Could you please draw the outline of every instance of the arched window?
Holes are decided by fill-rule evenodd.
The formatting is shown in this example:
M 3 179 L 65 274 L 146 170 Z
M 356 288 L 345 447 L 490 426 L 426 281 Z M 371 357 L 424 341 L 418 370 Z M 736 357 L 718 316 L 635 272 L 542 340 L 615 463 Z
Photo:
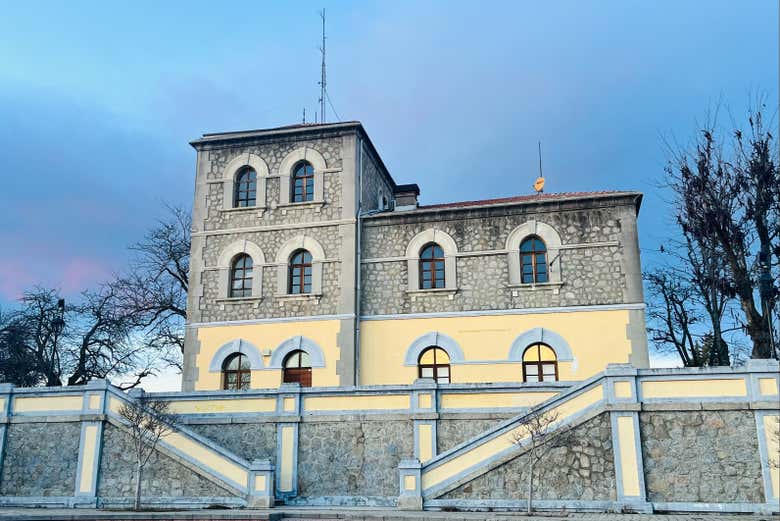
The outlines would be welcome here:
M 420 355 L 418 361 L 418 376 L 421 378 L 432 378 L 438 383 L 450 383 L 450 358 L 446 351 L 436 346 L 432 346 L 425 349 Z
M 314 170 L 311 164 L 306 161 L 301 161 L 294 166 L 293 173 L 293 181 L 291 189 L 291 202 L 297 202 L 313 201 L 314 192 Z
M 248 254 L 240 254 L 235 257 L 231 267 L 230 276 L 230 288 L 229 297 L 252 297 L 253 260 Z
M 247 167 L 239 171 L 236 177 L 234 193 L 234 207 L 252 207 L 256 205 L 257 185 L 257 175 L 254 169 Z
M 549 346 L 542 343 L 536 343 L 528 347 L 523 354 L 523 378 L 525 382 L 558 381 L 558 370 L 556 352 Z
M 222 388 L 226 390 L 241 390 L 250 388 L 251 369 L 248 357 L 240 353 L 236 353 L 227 357 L 224 362 L 222 367 L 223 383 Z
M 548 282 L 547 250 L 544 242 L 537 236 L 530 236 L 523 240 L 520 246 L 521 268 L 521 283 L 544 283 Z
M 444 253 L 442 247 L 435 243 L 429 243 L 420 250 L 419 289 L 424 289 L 445 288 L 445 262 Z
M 312 383 L 311 376 L 311 363 L 309 355 L 304 351 L 300 350 L 296 350 L 289 353 L 284 360 L 283 365 L 283 383 L 298 383 L 303 387 L 311 387 Z
M 289 286 L 288 290 L 289 294 L 306 294 L 311 293 L 312 281 L 312 256 L 307 250 L 298 250 L 291 255 L 289 266 Z

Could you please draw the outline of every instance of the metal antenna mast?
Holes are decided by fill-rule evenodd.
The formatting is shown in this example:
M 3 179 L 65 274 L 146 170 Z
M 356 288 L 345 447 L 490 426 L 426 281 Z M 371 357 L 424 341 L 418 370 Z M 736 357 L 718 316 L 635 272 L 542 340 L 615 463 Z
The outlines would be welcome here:
M 320 49 L 322 58 L 321 65 L 321 79 L 319 83 L 321 88 L 319 101 L 320 105 L 320 123 L 325 123 L 326 119 L 326 84 L 326 47 L 325 24 L 325 9 L 323 8 L 320 14 L 322 22 L 322 44 Z

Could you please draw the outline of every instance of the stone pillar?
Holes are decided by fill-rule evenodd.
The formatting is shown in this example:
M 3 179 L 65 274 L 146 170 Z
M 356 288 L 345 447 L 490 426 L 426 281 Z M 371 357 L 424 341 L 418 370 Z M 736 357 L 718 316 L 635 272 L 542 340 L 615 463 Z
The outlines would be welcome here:
M 300 384 L 294 384 L 282 384 L 278 397 L 277 406 L 277 413 L 280 418 L 277 427 L 277 454 L 275 478 L 276 496 L 282 499 L 297 496 L 297 470 L 299 427 L 301 408 Z
M 437 384 L 431 379 L 417 379 L 413 385 L 411 403 L 414 426 L 414 455 L 422 464 L 437 455 L 437 429 L 438 411 Z
M 759 453 L 762 470 L 762 478 L 766 505 L 763 510 L 767 514 L 780 511 L 780 364 L 777 360 L 769 359 L 750 359 L 745 366 L 748 373 L 748 389 L 750 400 L 750 407 L 756 410 L 755 414 Z
M 103 438 L 102 438 L 104 414 L 107 400 L 106 395 L 109 384 L 107 380 L 91 380 L 84 387 L 82 419 L 77 470 L 74 497 L 74 506 L 81 507 L 97 507 L 97 484 Z
M 268 459 L 256 459 L 251 462 L 250 466 L 248 502 L 248 507 L 259 508 L 271 508 L 274 504 L 274 467 Z
M 2 475 L 3 463 L 5 451 L 5 442 L 8 424 L 10 420 L 11 412 L 11 396 L 14 386 L 11 384 L 0 384 L 0 478 Z
M 419 460 L 415 459 L 409 460 L 401 460 L 399 464 L 399 476 L 400 492 L 397 506 L 399 510 L 422 510 L 423 506 L 423 502 L 421 490 L 421 464 Z
M 638 512 L 652 512 L 652 505 L 647 502 L 644 475 L 641 439 L 638 416 L 641 406 L 638 400 L 637 385 L 637 369 L 628 364 L 609 364 L 606 371 L 606 386 L 607 402 L 610 413 L 616 482 L 618 508 L 626 508 Z

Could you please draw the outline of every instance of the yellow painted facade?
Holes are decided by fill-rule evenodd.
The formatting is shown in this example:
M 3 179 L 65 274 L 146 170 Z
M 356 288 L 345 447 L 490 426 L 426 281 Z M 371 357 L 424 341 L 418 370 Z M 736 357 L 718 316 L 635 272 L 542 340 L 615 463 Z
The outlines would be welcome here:
M 713 398 L 722 397 L 738 397 L 747 396 L 747 385 L 744 378 L 737 379 L 707 379 L 685 380 L 659 380 L 643 381 L 641 385 L 644 398 L 665 398 L 688 397 Z
M 581 381 L 603 370 L 611 363 L 628 363 L 632 346 L 626 335 L 629 313 L 626 309 L 559 313 L 517 314 L 432 318 L 370 320 L 361 322 L 360 385 L 411 384 L 418 376 L 418 367 L 404 363 L 407 350 L 419 336 L 434 332 L 445 334 L 457 342 L 463 352 L 464 361 L 451 360 L 451 383 L 523 382 L 522 360 L 509 360 L 510 347 L 518 336 L 532 329 L 542 327 L 566 339 L 575 361 L 558 361 L 559 381 Z M 273 351 L 285 341 L 302 335 L 317 344 L 323 352 L 326 367 L 312 368 L 312 387 L 339 386 L 339 376 L 336 371 L 339 355 L 338 339 L 340 324 L 338 320 L 316 320 L 206 327 L 198 329 L 199 351 L 197 357 L 198 377 L 195 390 L 219 390 L 222 386 L 222 373 L 208 369 L 216 353 L 224 345 L 239 339 L 250 343 L 263 353 L 263 369 L 251 370 L 251 389 L 278 388 L 282 380 L 282 370 L 268 368 Z M 553 351 L 545 350 L 543 359 L 547 361 L 554 357 Z
M 633 417 L 629 416 L 619 416 L 617 420 L 619 455 L 621 466 L 621 476 L 623 492 L 625 496 L 639 496 L 640 492 L 639 469 L 638 465 L 636 439 L 637 439 Z
M 621 310 L 555 313 L 491 315 L 476 316 L 363 321 L 361 327 L 360 383 L 365 385 L 406 384 L 413 382 L 418 376 L 418 367 L 403 365 L 407 349 L 418 337 L 434 331 L 447 335 L 458 343 L 464 354 L 465 363 L 451 362 L 451 379 L 452 383 L 522 382 L 522 361 L 508 362 L 511 345 L 518 336 L 529 330 L 540 327 L 553 331 L 565 339 L 571 349 L 576 362 L 559 362 L 559 380 L 583 380 L 604 370 L 609 363 L 628 363 L 631 352 L 630 342 L 626 335 L 626 327 L 629 321 L 629 312 Z
M 510 408 L 527 407 L 535 405 L 556 395 L 558 393 L 550 392 L 519 392 L 515 393 L 505 392 L 500 393 L 480 392 L 478 393 L 470 392 L 468 393 L 442 393 L 441 400 L 441 409 L 446 411 L 448 409 L 461 409 Z
M 79 394 L 71 396 L 41 397 L 15 397 L 13 405 L 13 412 L 20 413 L 44 412 L 49 411 L 55 412 L 74 411 L 80 411 L 83 407 L 83 396 Z
M 198 378 L 195 385 L 195 390 L 217 390 L 222 388 L 222 373 L 209 371 L 209 366 L 218 349 L 225 344 L 238 339 L 246 340 L 261 350 L 271 352 L 286 340 L 299 336 L 304 336 L 314 342 L 322 349 L 325 361 L 325 368 L 312 368 L 312 385 L 316 387 L 338 386 L 340 381 L 335 368 L 339 360 L 339 350 L 337 344 L 337 338 L 340 328 L 340 322 L 336 320 L 295 321 L 280 323 L 270 323 L 206 327 L 198 329 L 198 339 L 200 343 L 200 349 L 196 359 L 196 365 L 198 369 Z M 282 378 L 282 371 L 278 369 L 252 370 L 251 377 L 251 388 L 279 388 Z M 267 367 L 270 361 L 270 356 L 263 356 L 263 366 Z
M 170 409 L 172 413 L 179 414 L 210 414 L 221 413 L 258 412 L 274 412 L 276 409 L 276 398 L 245 398 L 243 399 L 222 399 L 200 400 L 183 400 L 179 401 L 175 400 L 170 402 Z
M 95 464 L 95 450 L 97 442 L 98 432 L 98 425 L 88 425 L 84 430 L 84 445 L 82 451 L 81 472 L 79 486 L 79 492 L 86 493 L 91 491 Z
M 780 498 L 780 436 L 776 433 L 780 432 L 780 416 L 767 414 L 763 418 L 763 426 L 766 439 L 768 459 L 772 493 L 775 498 Z
M 759 388 L 761 395 L 766 396 L 773 396 L 778 395 L 778 379 L 774 378 L 758 378 Z

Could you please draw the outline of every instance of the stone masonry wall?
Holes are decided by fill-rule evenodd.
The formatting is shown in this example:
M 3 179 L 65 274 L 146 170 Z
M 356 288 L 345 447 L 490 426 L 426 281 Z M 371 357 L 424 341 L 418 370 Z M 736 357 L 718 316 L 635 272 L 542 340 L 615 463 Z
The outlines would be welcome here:
M 360 496 L 396 498 L 398 494 L 398 463 L 413 456 L 413 427 L 411 421 L 350 420 L 335 422 L 304 422 L 299 425 L 298 492 L 299 497 L 338 496 Z
M 547 456 L 538 466 L 543 472 L 535 487 L 537 491 L 534 499 L 546 500 L 557 499 L 580 500 L 616 500 L 615 474 L 609 414 L 601 414 L 573 430 L 574 440 L 571 445 L 550 450 Z M 522 455 L 443 495 L 441 499 L 464 499 L 469 500 L 492 499 L 517 500 L 527 498 L 528 456 Z
M 464 442 L 469 440 L 515 415 L 501 415 L 495 414 L 488 418 L 440 419 L 437 423 L 437 453 L 442 453 L 451 449 Z
M 225 192 L 224 183 L 209 182 L 205 195 L 205 214 L 202 221 L 193 223 L 196 231 L 205 234 L 201 260 L 204 271 L 193 274 L 193 289 L 202 283 L 202 295 L 198 302 L 200 321 L 208 322 L 332 314 L 336 313 L 339 300 L 341 234 L 337 224 L 322 226 L 317 223 L 340 221 L 342 217 L 342 171 L 326 171 L 323 175 L 323 203 L 280 205 L 280 164 L 288 153 L 305 146 L 322 154 L 328 169 L 340 169 L 342 165 L 344 137 L 337 134 L 321 134 L 302 139 L 298 137 L 279 137 L 233 146 L 203 150 L 199 152 L 207 167 L 199 173 L 209 181 L 224 179 L 224 169 L 230 161 L 246 152 L 260 157 L 268 164 L 269 174 L 266 184 L 266 207 L 225 210 L 224 198 L 233 196 Z M 318 241 L 324 249 L 327 261 L 323 266 L 322 298 L 277 299 L 277 266 L 271 264 L 275 263 L 278 250 L 285 241 L 300 235 L 311 237 Z M 224 301 L 227 296 L 219 292 L 220 272 L 214 269 L 222 252 L 229 244 L 242 240 L 253 241 L 263 252 L 267 266 L 259 266 L 256 258 L 254 269 L 263 271 L 262 300 L 240 301 Z M 258 193 L 258 205 L 262 197 Z
M 640 415 L 640 427 L 642 438 L 645 476 L 648 500 L 663 502 L 738 502 L 759 503 L 764 501 L 763 486 L 754 415 L 752 411 L 691 411 L 645 412 Z
M 381 209 L 382 197 L 386 198 L 388 208 L 393 196 L 393 192 L 392 188 L 381 174 L 380 169 L 373 155 L 364 146 L 364 151 L 362 167 L 362 211 L 365 212 L 377 209 Z
M 365 220 L 362 274 L 363 279 L 362 312 L 367 315 L 384 314 L 591 305 L 622 303 L 626 279 L 621 266 L 623 247 L 620 243 L 621 225 L 617 208 L 599 208 L 541 213 L 532 213 L 521 208 L 514 208 L 502 214 L 461 212 L 455 214 L 427 216 L 423 215 Z M 514 228 L 532 219 L 546 223 L 555 228 L 561 237 L 563 248 L 560 252 L 562 287 L 509 288 L 508 254 L 478 253 L 505 249 L 507 237 Z M 459 254 L 474 252 L 475 256 L 459 256 L 456 265 L 458 290 L 452 299 L 443 294 L 407 294 L 406 246 L 417 233 L 433 227 L 447 232 L 457 243 Z M 366 262 L 372 259 L 393 257 L 399 259 L 380 262 Z
M 232 497 L 232 493 L 200 475 L 161 452 L 157 451 L 153 454 L 143 472 L 141 491 L 142 497 L 172 497 L 209 498 Z M 106 424 L 104 430 L 103 445 L 98 482 L 98 493 L 99 497 L 116 498 L 132 497 L 134 493 L 134 476 L 135 460 L 129 436 L 116 427 Z
M 223 212 L 225 195 L 232 198 L 232 194 L 224 194 L 221 182 L 210 185 L 207 204 L 208 217 L 205 223 L 205 230 L 218 230 L 243 226 L 254 226 L 304 222 L 331 220 L 341 218 L 341 181 L 338 173 L 325 173 L 324 197 L 326 204 L 319 212 L 306 208 L 295 209 L 287 207 L 275 208 L 279 201 L 279 177 L 279 165 L 286 155 L 304 145 L 318 151 L 326 161 L 327 168 L 342 168 L 342 139 L 339 135 L 305 140 L 287 138 L 269 142 L 235 146 L 204 151 L 209 165 L 206 175 L 208 180 L 222 179 L 224 170 L 230 161 L 241 154 L 248 153 L 261 157 L 268 165 L 270 177 L 267 183 L 266 203 L 268 207 L 261 219 L 256 219 L 251 210 L 232 212 Z
M 197 424 L 188 425 L 189 429 L 211 440 L 216 444 L 249 461 L 256 459 L 269 459 L 274 465 L 276 461 L 277 425 L 274 421 L 265 423 Z
M 81 427 L 81 422 L 61 423 L 28 423 L 12 424 L 8 426 L 0 486 L 0 496 L 72 496 L 75 491 Z

